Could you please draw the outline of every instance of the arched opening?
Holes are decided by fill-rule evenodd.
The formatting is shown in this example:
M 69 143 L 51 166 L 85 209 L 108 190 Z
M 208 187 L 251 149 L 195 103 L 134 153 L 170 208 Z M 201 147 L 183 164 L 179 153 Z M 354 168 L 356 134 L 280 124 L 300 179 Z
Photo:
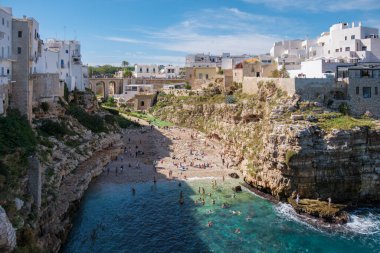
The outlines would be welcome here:
M 111 96 L 115 94 L 116 94 L 116 83 L 114 81 L 110 81 L 108 85 L 109 85 L 109 95 L 111 95 Z
M 101 82 L 96 83 L 96 90 L 95 92 L 97 97 L 100 98 L 104 98 L 105 96 L 105 83 L 101 81 Z

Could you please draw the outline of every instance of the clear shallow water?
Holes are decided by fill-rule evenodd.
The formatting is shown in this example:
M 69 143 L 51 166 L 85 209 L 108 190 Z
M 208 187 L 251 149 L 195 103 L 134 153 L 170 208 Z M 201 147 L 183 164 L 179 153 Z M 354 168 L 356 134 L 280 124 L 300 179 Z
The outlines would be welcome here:
M 64 253 L 89 252 L 361 252 L 380 252 L 380 212 L 375 210 L 362 210 L 352 215 L 352 222 L 342 227 L 339 232 L 331 232 L 321 231 L 296 219 L 292 210 L 285 204 L 275 205 L 248 192 L 239 193 L 233 199 L 232 185 L 237 184 L 230 181 L 222 185 L 219 180 L 217 189 L 212 189 L 210 180 L 200 180 L 183 183 L 181 188 L 177 182 L 158 183 L 155 187 L 151 183 L 133 185 L 136 189 L 136 196 L 131 194 L 131 185 L 109 184 L 94 183 L 86 194 L 79 211 L 74 221 L 74 226 L 70 234 L 68 241 L 63 250 Z M 212 197 L 205 198 L 205 206 L 193 204 L 199 198 L 198 187 L 204 187 L 207 193 L 212 192 Z M 179 206 L 179 194 L 182 189 L 185 202 L 183 206 Z M 221 208 L 223 202 L 230 204 L 230 208 Z M 208 221 L 214 222 L 212 227 L 207 227 Z M 239 235 L 234 232 L 237 228 L 241 231 Z M 217 201 L 215 205 L 211 204 L 213 198 Z

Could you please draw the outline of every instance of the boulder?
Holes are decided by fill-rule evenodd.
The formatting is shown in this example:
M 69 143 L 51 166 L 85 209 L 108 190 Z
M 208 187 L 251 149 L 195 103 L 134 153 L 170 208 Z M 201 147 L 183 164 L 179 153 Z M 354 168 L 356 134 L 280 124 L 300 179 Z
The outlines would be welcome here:
M 238 174 L 236 173 L 230 173 L 229 175 L 231 178 L 238 179 L 240 178 Z
M 14 249 L 16 245 L 16 235 L 15 230 L 10 222 L 4 209 L 0 206 L 0 252 L 12 252 Z
M 235 186 L 231 189 L 235 192 L 242 192 L 242 190 L 241 186 Z
M 17 210 L 19 210 L 23 207 L 24 203 L 25 202 L 18 198 L 15 198 L 15 205 Z

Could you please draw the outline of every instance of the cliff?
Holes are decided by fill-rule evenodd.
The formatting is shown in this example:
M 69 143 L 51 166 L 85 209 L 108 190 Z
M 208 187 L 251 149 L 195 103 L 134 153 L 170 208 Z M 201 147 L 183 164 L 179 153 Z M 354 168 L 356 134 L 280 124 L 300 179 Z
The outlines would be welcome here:
M 103 167 L 120 153 L 122 128 L 135 127 L 136 125 L 118 115 L 111 114 L 99 108 L 95 97 L 92 93 L 84 92 L 74 92 L 70 97 L 69 103 L 61 99 L 54 105 L 45 105 L 33 109 L 35 116 L 32 126 L 16 112 L 5 118 L 0 118 L 0 127 L 6 131 L 0 131 L 0 203 L 4 208 L 6 212 L 0 212 L 0 249 L 11 252 L 17 243 L 16 252 L 58 252 L 71 227 L 71 219 L 84 193 L 92 179 L 102 173 Z
M 203 96 L 177 97 L 165 95 L 161 95 L 157 104 L 152 111 L 153 115 L 177 124 L 198 129 L 205 132 L 212 138 L 217 138 L 224 144 L 224 148 L 221 152 L 228 164 L 242 171 L 248 184 L 281 200 L 285 200 L 290 197 L 294 191 L 298 192 L 301 198 L 324 199 L 331 197 L 333 202 L 340 203 L 380 203 L 380 132 L 377 126 L 377 121 L 365 118 L 357 119 L 331 110 L 321 104 L 314 102 L 302 101 L 299 96 L 289 97 L 269 83 L 261 86 L 258 94 L 254 96 L 248 96 L 240 93 L 230 96 L 211 94 Z

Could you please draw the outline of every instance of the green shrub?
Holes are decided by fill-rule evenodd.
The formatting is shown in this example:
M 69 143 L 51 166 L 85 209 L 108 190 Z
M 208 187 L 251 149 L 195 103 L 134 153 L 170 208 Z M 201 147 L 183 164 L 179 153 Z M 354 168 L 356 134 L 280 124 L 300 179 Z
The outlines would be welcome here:
M 346 103 L 341 103 L 338 108 L 339 112 L 343 114 L 344 115 L 348 115 L 350 112 L 350 108 L 348 104 Z
M 32 153 L 34 151 L 37 144 L 37 140 L 35 134 L 32 129 L 27 119 L 21 115 L 18 111 L 10 111 L 7 117 L 0 117 L 0 156 L 2 155 L 14 153 L 18 149 L 24 150 L 27 155 Z
M 117 109 L 109 108 L 103 108 L 105 109 L 109 112 L 114 115 L 119 115 L 119 111 Z
M 108 97 L 107 101 L 104 103 L 103 104 L 103 105 L 111 107 L 116 107 L 117 105 L 116 101 L 115 101 L 114 97 Z
M 67 127 L 63 123 L 55 122 L 51 120 L 43 120 L 42 124 L 41 125 L 38 129 L 42 131 L 44 133 L 50 136 L 54 136 L 58 138 L 61 138 L 65 136 L 66 135 L 70 134 L 70 132 Z
M 45 102 L 42 102 L 41 104 L 41 108 L 45 113 L 49 111 L 50 107 L 49 103 Z
M 287 150 L 285 160 L 286 165 L 289 166 L 289 164 L 291 160 L 297 153 L 296 151 L 291 150 Z
M 236 100 L 234 96 L 232 95 L 228 95 L 226 98 L 226 103 L 228 104 L 232 104 L 236 103 Z
M 67 85 L 65 82 L 64 87 L 64 98 L 68 103 L 69 101 L 69 90 Z
M 82 108 L 76 105 L 71 105 L 67 111 L 66 113 L 72 116 L 78 120 L 83 126 L 92 131 L 96 133 L 104 132 L 108 132 L 104 122 L 103 118 L 97 115 L 91 115 L 83 110 Z

